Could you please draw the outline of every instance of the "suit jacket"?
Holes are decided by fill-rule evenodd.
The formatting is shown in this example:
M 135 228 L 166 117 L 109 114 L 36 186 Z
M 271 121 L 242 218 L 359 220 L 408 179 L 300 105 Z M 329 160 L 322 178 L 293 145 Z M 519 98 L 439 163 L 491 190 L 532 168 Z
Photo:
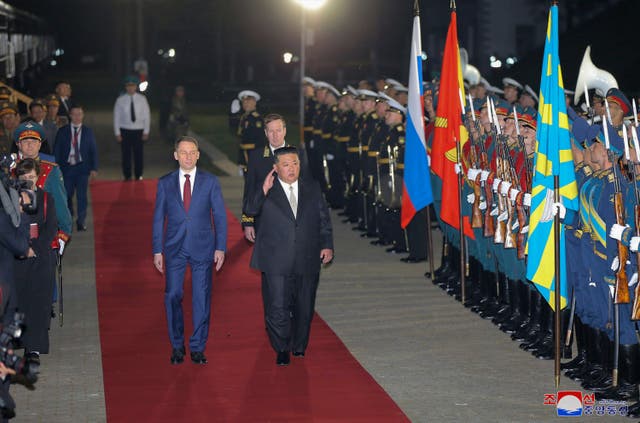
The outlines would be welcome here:
M 260 229 L 256 234 L 256 240 L 250 266 L 267 274 L 282 275 L 301 274 L 310 275 L 320 273 L 320 250 L 325 249 L 333 249 L 332 229 L 329 212 L 318 183 L 310 180 L 299 179 L 297 218 L 292 212 L 287 195 L 277 179 L 265 197 L 261 189 L 255 191 L 247 203 L 247 212 L 260 218 Z
M 227 229 L 226 211 L 219 183 L 215 176 L 197 168 L 189 211 L 185 211 L 180 191 L 179 176 L 179 169 L 160 178 L 158 183 L 153 221 L 153 253 L 163 253 L 167 261 L 181 249 L 187 253 L 194 260 L 212 260 L 215 250 L 226 251 Z
M 98 162 L 96 140 L 92 129 L 83 124 L 81 128 L 80 139 L 80 156 L 82 160 L 80 164 L 86 166 L 87 172 L 98 169 Z M 68 124 L 59 129 L 56 136 L 54 151 L 55 160 L 63 171 L 70 166 L 68 162 L 69 154 L 71 147 L 73 135 L 72 134 L 72 126 Z
M 250 151 L 247 176 L 244 187 L 242 217 L 242 226 L 255 226 L 257 231 L 258 223 L 256 217 L 247 213 L 247 203 L 249 199 L 256 190 L 262 190 L 262 185 L 267 174 L 273 169 L 274 161 L 274 157 L 269 146 L 268 144 L 263 148 Z M 303 149 L 298 148 L 301 165 L 300 177 L 304 178 L 308 171 L 302 162 L 303 154 Z M 286 147 L 291 144 L 285 143 Z

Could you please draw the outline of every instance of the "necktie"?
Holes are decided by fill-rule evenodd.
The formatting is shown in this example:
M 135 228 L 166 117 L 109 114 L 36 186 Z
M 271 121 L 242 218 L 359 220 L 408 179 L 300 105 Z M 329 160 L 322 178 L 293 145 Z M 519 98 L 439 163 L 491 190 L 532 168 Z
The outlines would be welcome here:
M 69 162 L 72 166 L 73 165 L 77 164 L 78 150 L 78 143 L 79 127 L 74 127 L 72 145 L 72 150 L 70 153 Z
M 289 201 L 294 217 L 297 217 L 297 200 L 295 195 L 293 186 L 291 184 L 290 186 Z
M 131 96 L 130 111 L 130 113 L 131 121 L 134 122 L 136 121 L 136 116 L 135 112 L 133 96 Z
M 188 212 L 190 204 L 191 198 L 191 189 L 190 176 L 189 174 L 185 174 L 185 178 L 186 178 L 183 189 L 183 194 L 184 210 Z

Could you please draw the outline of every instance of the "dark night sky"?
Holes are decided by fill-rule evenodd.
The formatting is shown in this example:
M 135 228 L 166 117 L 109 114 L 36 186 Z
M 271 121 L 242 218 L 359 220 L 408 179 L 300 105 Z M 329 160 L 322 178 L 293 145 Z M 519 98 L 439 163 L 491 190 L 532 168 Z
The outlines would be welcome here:
M 293 67 L 285 67 L 281 58 L 284 51 L 298 52 L 300 28 L 300 7 L 291 0 L 144 0 L 145 32 L 145 52 L 153 71 L 158 72 L 160 58 L 154 53 L 160 48 L 174 47 L 177 51 L 175 72 L 191 75 L 195 78 L 226 81 L 234 74 L 240 83 L 246 77 L 248 64 L 253 66 L 256 80 L 291 81 Z M 346 81 L 382 74 L 406 81 L 413 0 L 329 0 L 324 8 L 308 15 L 308 23 L 315 31 L 315 44 L 308 49 L 308 74 L 336 81 L 339 69 Z M 31 0 L 3 0 L 20 8 L 36 13 L 47 20 L 60 45 L 66 49 L 68 65 L 75 66 L 82 55 L 99 54 L 102 66 L 117 72 L 123 72 L 125 38 L 117 35 L 134 15 L 133 0 L 63 0 L 53 1 Z M 627 85 L 637 86 L 638 82 L 629 73 L 632 67 L 621 64 L 619 50 L 609 48 L 613 39 L 618 46 L 631 39 L 622 37 L 617 29 L 626 25 L 620 20 L 629 19 L 629 15 L 619 14 L 606 21 L 598 21 L 598 37 L 588 27 L 577 37 L 566 36 L 561 49 L 563 68 L 571 85 L 586 42 L 598 44 L 599 64 L 624 80 Z M 422 23 L 423 47 L 430 33 L 435 34 L 441 49 L 449 19 L 448 0 L 420 0 Z M 465 39 L 475 0 L 457 0 L 459 40 Z M 513 71 L 522 73 L 528 82 L 538 78 L 541 52 L 532 52 L 528 61 Z M 589 4 L 598 0 L 563 0 L 565 4 L 574 3 L 577 11 L 588 12 Z M 438 72 L 440 51 L 427 51 L 431 58 L 426 67 Z M 623 0 L 620 5 L 637 9 L 638 0 Z M 543 12 L 548 2 L 544 0 L 530 0 L 541 5 Z M 639 51 L 630 44 L 629 52 Z

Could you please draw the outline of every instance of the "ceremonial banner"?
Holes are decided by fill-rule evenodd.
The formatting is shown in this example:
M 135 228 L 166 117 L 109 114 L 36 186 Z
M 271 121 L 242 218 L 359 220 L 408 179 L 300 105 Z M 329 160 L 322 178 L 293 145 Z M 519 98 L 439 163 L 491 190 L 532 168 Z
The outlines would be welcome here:
M 578 193 L 571 150 L 569 128 L 559 54 L 558 23 L 558 7 L 554 4 L 550 9 L 541 76 L 539 111 L 537 121 L 536 147 L 532 185 L 531 212 L 529 226 L 527 273 L 527 278 L 532 281 L 553 309 L 555 309 L 555 259 L 554 250 L 556 242 L 554 228 L 554 220 L 548 212 L 553 201 L 554 176 L 558 176 L 562 204 L 569 210 L 578 210 Z M 559 241 L 561 309 L 567 306 L 566 262 L 564 225 L 561 224 Z
M 460 57 L 457 34 L 457 18 L 455 10 L 453 10 L 445 44 L 435 124 L 434 139 L 432 149 L 432 169 L 442 180 L 442 196 L 441 219 L 454 228 L 460 229 L 459 219 L 460 215 L 459 194 L 460 188 L 454 166 L 458 161 L 457 152 L 457 143 L 461 142 L 460 151 L 468 140 L 468 134 L 462 122 L 462 105 L 460 101 L 465 102 L 463 79 L 460 62 Z M 467 237 L 474 239 L 474 235 L 467 215 L 463 217 L 464 232 Z
M 432 203 L 433 199 L 425 138 L 422 71 L 420 20 L 417 9 L 413 21 L 413 32 L 411 44 L 411 55 L 410 60 L 408 102 L 406 125 L 405 166 L 403 182 L 403 191 L 401 209 L 401 226 L 405 228 L 417 212 Z

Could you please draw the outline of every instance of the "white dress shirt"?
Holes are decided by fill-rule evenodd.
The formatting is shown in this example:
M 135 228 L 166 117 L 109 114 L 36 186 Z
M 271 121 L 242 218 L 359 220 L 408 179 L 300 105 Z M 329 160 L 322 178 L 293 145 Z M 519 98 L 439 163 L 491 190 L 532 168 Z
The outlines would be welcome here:
M 116 136 L 120 136 L 120 132 L 121 128 L 131 130 L 143 130 L 143 134 L 148 134 L 150 130 L 150 110 L 148 102 L 145 96 L 136 92 L 131 96 L 125 93 L 116 100 L 114 107 L 114 132 Z M 131 119 L 131 103 L 133 100 L 136 119 L 134 123 Z
M 278 178 L 278 180 L 280 183 L 289 201 L 290 204 L 291 202 L 291 197 L 290 199 L 291 192 L 290 187 L 293 187 L 293 193 L 295 197 L 296 201 L 296 204 L 299 206 L 298 180 L 297 180 L 291 184 L 285 182 Z M 297 215 L 297 211 L 296 209 L 296 213 Z
M 78 164 L 83 161 L 80 153 L 80 149 L 82 133 L 82 124 L 77 126 L 70 124 L 71 137 L 70 148 L 68 163 L 73 165 Z M 78 127 L 78 136 L 77 151 L 75 151 L 73 143 L 75 130 Z M 72 163 L 71 157 L 75 155 L 75 163 Z
M 195 182 L 196 174 L 196 168 L 194 167 L 195 168 L 188 172 L 184 172 L 181 168 L 179 171 L 179 178 L 180 190 L 181 198 L 184 202 L 183 193 L 184 195 L 184 186 L 186 181 L 185 174 L 189 174 L 190 176 L 191 193 L 193 194 L 193 190 Z

